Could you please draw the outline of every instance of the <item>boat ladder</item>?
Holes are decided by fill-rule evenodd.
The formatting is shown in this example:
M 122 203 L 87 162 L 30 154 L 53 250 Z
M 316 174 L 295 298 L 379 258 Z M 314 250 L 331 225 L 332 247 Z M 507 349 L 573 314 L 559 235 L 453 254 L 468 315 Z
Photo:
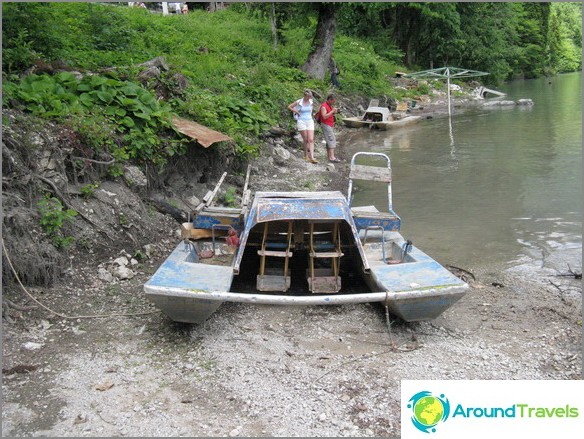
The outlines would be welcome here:
M 258 291 L 287 291 L 290 287 L 289 259 L 293 256 L 292 247 L 292 234 L 293 221 L 286 221 L 286 232 L 280 232 L 273 230 L 270 234 L 270 222 L 265 222 L 264 227 L 261 248 L 257 251 L 260 258 L 260 262 L 259 273 L 257 277 L 256 287 Z M 283 267 L 276 261 L 283 259 Z M 267 258 L 270 259 L 267 266 Z M 273 225 L 278 223 L 272 223 Z
M 313 293 L 336 293 L 340 291 L 341 287 L 340 266 L 340 259 L 343 255 L 341 249 L 340 230 L 338 222 L 331 223 L 310 222 L 309 235 L 309 269 L 308 278 L 309 290 Z M 315 260 L 321 258 L 330 260 L 330 268 L 315 268 Z

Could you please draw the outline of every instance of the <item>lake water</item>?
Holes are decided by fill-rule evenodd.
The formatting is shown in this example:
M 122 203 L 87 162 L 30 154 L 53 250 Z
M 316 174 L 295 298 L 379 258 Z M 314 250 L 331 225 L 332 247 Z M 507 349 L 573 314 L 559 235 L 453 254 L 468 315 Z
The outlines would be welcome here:
M 448 117 L 425 120 L 415 126 L 389 131 L 354 130 L 339 138 L 349 159 L 357 151 L 383 152 L 390 156 L 393 173 L 393 208 L 402 219 L 402 234 L 421 249 L 442 263 L 470 268 L 474 266 L 491 267 L 496 270 L 526 268 L 530 270 L 544 268 L 567 272 L 567 264 L 581 272 L 582 233 L 582 74 L 576 73 L 554 77 L 510 82 L 498 88 L 511 100 L 526 98 L 533 99 L 534 106 L 482 108 L 464 113 L 454 108 L 450 127 Z M 386 189 L 360 185 L 354 201 L 355 205 L 375 204 L 381 210 L 386 203 Z

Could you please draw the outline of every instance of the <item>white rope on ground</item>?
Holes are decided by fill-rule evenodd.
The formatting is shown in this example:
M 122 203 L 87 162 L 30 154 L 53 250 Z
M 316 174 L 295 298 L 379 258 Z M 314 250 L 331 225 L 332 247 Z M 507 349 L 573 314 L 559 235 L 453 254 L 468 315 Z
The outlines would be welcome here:
M 68 316 L 57 312 L 46 306 L 36 299 L 26 288 L 21 281 L 11 261 L 4 243 L 4 241 L 2 238 L 2 247 L 8 263 L 18 283 L 26 295 L 31 298 L 34 302 L 44 309 L 53 314 L 59 317 L 66 319 L 80 319 L 99 318 L 103 318 L 127 316 L 132 316 L 145 315 L 158 313 L 161 311 L 152 311 L 136 313 L 118 313 L 95 315 L 90 315 Z
M 392 333 L 391 330 L 391 324 L 389 316 L 389 310 L 388 305 L 389 301 L 388 296 L 389 292 L 390 291 L 386 290 L 385 300 L 384 304 L 385 312 L 385 316 L 387 328 L 390 340 L 390 344 L 391 346 L 395 346 Z

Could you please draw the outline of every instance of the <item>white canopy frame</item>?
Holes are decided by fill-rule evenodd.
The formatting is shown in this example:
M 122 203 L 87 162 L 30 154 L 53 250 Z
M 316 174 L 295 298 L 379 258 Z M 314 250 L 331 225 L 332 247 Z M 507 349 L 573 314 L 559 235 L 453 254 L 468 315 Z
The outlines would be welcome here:
M 449 130 L 452 149 L 451 154 L 454 158 L 454 140 L 452 131 L 451 108 L 451 89 L 450 84 L 451 78 L 457 79 L 484 76 L 488 75 L 490 73 L 485 72 L 460 68 L 454 67 L 440 67 L 442 68 L 433 69 L 411 73 L 402 76 L 415 79 L 447 79 L 447 85 L 448 110 L 449 120 Z
M 490 74 L 485 72 L 454 67 L 444 67 L 440 68 L 406 74 L 403 76 L 415 79 L 447 79 L 448 113 L 450 117 L 451 114 L 451 105 L 450 82 L 451 78 L 459 79 L 460 78 L 465 78 L 483 76 Z

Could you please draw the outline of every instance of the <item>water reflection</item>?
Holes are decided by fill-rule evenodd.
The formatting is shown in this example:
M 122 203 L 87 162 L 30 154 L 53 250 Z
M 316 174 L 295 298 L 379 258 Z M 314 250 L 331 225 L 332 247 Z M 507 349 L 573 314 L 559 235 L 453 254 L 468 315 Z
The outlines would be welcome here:
M 425 120 L 415 125 L 392 131 L 355 130 L 340 138 L 348 157 L 358 151 L 384 152 L 391 157 L 394 177 L 393 204 L 402 221 L 402 234 L 443 263 L 470 265 L 501 264 L 506 267 L 524 263 L 526 257 L 540 266 L 565 270 L 567 260 L 574 267 L 581 267 L 582 212 L 582 102 L 581 73 L 555 77 L 552 88 L 543 80 L 523 81 L 506 85 L 504 90 L 512 100 L 527 98 L 534 100 L 533 107 L 518 106 L 483 109 L 442 119 Z M 382 205 L 386 188 L 372 186 L 360 187 L 355 196 L 355 203 Z

